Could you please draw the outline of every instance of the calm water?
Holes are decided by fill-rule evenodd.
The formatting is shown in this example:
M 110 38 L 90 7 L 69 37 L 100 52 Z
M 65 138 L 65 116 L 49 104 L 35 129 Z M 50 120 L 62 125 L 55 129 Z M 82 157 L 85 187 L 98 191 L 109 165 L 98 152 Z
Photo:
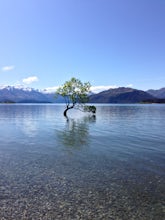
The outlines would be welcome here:
M 69 111 L 69 120 L 67 121 L 63 116 L 64 105 L 0 105 L 0 219 L 36 219 L 58 219 L 62 220 L 77 219 L 117 219 L 126 220 L 131 219 L 164 220 L 165 166 L 165 105 L 98 105 L 96 117 L 73 110 Z

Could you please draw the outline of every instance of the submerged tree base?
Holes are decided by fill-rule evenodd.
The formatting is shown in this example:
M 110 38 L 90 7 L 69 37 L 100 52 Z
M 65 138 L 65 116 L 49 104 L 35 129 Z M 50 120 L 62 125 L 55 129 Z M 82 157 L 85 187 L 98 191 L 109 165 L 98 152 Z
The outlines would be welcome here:
M 67 107 L 64 111 L 63 115 L 66 117 L 67 117 L 67 111 L 70 109 L 74 108 L 74 106 L 70 106 L 72 107 Z
M 81 105 L 77 105 L 74 107 L 75 106 L 69 107 L 68 107 L 64 110 L 63 115 L 67 118 L 68 118 L 67 114 L 68 110 L 73 109 L 74 108 L 83 112 L 88 112 L 94 114 L 96 113 L 96 107 L 94 106 L 89 106 Z

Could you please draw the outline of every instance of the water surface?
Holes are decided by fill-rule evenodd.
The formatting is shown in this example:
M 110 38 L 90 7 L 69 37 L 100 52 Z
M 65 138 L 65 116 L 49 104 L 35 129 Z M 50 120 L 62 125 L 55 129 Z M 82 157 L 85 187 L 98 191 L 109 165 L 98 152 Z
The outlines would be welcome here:
M 0 105 L 0 219 L 93 219 L 151 219 L 155 220 L 164 219 L 164 191 L 165 180 L 164 176 L 165 160 L 165 121 L 164 117 L 165 111 L 165 105 L 98 105 L 96 117 L 73 110 L 69 111 L 69 121 L 63 115 L 64 105 L 22 105 Z

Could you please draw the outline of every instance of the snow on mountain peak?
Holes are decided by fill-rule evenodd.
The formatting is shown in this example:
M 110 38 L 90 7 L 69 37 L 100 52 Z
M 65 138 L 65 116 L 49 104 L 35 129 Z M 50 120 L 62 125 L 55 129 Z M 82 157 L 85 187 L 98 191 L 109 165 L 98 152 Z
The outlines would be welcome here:
M 0 85 L 0 90 L 5 89 L 10 90 L 17 89 L 25 91 L 30 91 L 28 92 L 33 91 L 35 91 L 33 90 L 38 91 L 34 89 L 29 87 L 26 87 L 22 85 L 14 85 L 16 86 L 10 85 L 12 86 L 6 85 Z

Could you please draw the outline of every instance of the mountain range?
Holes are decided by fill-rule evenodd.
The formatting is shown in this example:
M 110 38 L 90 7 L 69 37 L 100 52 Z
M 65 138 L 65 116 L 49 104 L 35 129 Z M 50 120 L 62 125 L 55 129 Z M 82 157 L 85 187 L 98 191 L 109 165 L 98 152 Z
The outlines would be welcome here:
M 90 97 L 90 102 L 95 103 L 135 103 L 144 102 L 142 101 L 153 99 L 154 97 L 148 93 L 143 91 L 130 88 L 120 87 L 115 89 L 111 89 L 98 93 L 100 94 L 95 94 L 91 96 Z
M 157 98 L 161 99 L 165 99 L 165 88 L 160 88 L 162 89 L 156 90 L 151 89 L 147 91 L 148 93 Z
M 89 97 L 89 102 L 94 103 L 132 103 L 151 102 L 163 102 L 162 99 L 165 99 L 165 88 L 163 88 L 159 90 L 152 90 L 144 91 L 131 88 L 124 87 L 120 87 L 118 88 L 106 90 L 96 94 L 90 94 Z M 19 86 L 2 86 L 4 87 L 0 87 L 0 102 L 3 103 L 64 103 L 64 98 L 60 96 L 56 96 L 56 94 L 54 93 L 45 93 L 45 91 L 41 91 L 34 89 L 30 88 L 26 88 Z

